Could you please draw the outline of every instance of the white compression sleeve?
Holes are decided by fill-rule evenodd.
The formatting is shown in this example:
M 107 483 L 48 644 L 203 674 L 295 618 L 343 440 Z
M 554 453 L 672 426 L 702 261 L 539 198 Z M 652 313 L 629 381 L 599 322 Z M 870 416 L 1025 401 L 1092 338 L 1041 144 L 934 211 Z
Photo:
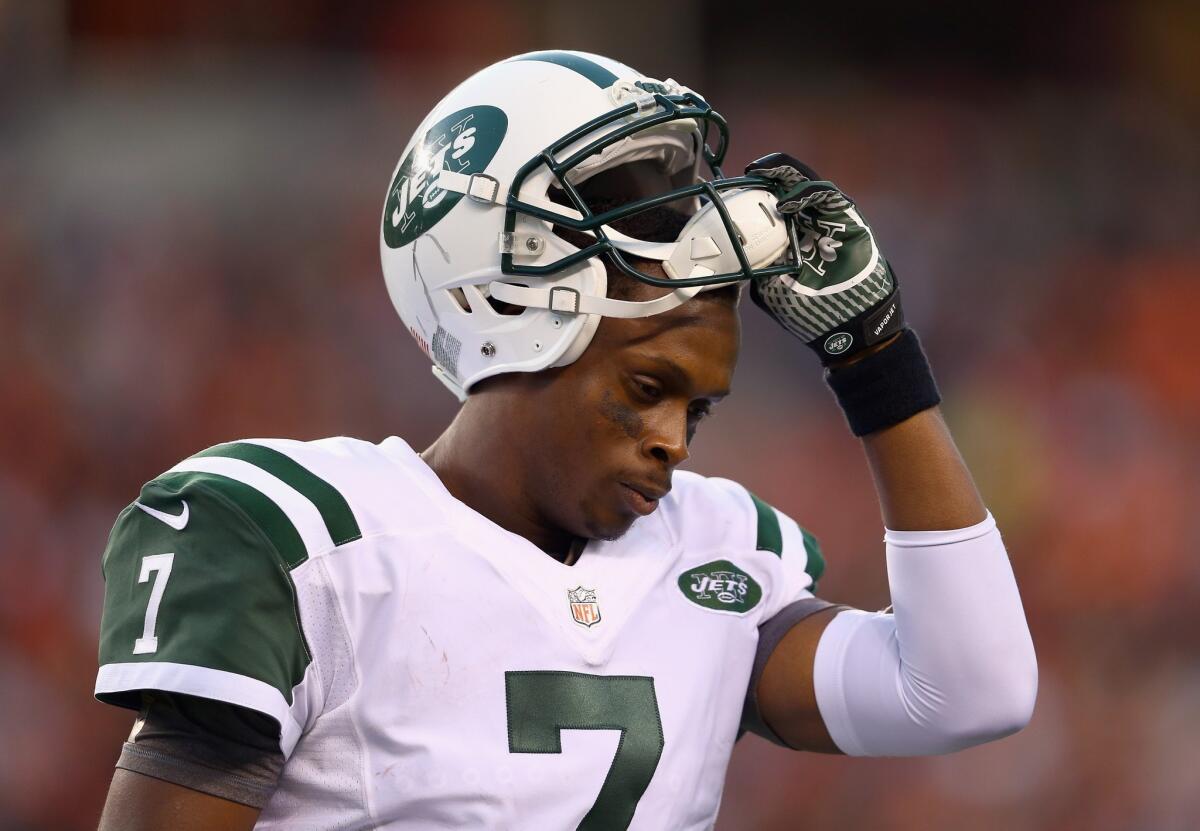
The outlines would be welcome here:
M 884 756 L 932 755 L 954 751 L 1016 732 L 1029 722 L 1037 689 L 1036 658 L 1010 563 L 991 514 L 981 524 L 953 531 L 885 532 L 887 564 L 894 614 L 849 610 L 839 613 L 826 628 L 817 647 L 813 682 L 820 712 L 834 742 L 847 755 Z

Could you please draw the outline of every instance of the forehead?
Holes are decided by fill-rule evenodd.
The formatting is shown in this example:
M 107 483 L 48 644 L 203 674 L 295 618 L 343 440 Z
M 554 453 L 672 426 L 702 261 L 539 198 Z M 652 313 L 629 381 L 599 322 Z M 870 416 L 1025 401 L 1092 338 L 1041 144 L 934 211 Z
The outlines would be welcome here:
M 678 380 L 689 383 L 698 395 L 723 395 L 729 389 L 739 349 L 740 331 L 737 310 L 733 304 L 718 300 L 694 299 L 673 310 L 646 318 L 628 319 L 605 318 L 601 323 L 589 352 L 597 359 L 621 362 L 636 370 L 649 371 L 656 368 L 681 376 Z

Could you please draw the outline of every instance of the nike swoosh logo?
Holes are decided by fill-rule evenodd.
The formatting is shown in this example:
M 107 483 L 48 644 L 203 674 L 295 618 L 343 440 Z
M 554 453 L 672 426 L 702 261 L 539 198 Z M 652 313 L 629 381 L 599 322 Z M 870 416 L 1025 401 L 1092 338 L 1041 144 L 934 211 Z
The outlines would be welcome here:
M 139 508 L 151 516 L 161 521 L 177 531 L 182 531 L 187 525 L 189 518 L 189 508 L 185 499 L 182 503 L 182 512 L 177 515 L 167 513 L 150 508 L 139 502 L 133 503 Z

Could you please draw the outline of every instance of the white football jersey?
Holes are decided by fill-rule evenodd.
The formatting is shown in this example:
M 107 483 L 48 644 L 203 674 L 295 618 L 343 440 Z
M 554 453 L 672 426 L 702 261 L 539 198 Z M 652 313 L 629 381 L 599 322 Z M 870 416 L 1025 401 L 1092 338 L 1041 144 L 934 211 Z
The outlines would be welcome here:
M 791 520 L 730 481 L 676 471 L 671 493 L 616 542 L 590 542 L 576 564 L 568 567 L 456 500 L 405 442 L 392 437 L 379 445 L 339 437 L 320 441 L 256 440 L 219 445 L 186 460 L 148 484 L 118 519 L 104 556 L 106 591 L 96 694 L 102 700 L 137 708 L 140 690 L 163 690 L 225 701 L 262 712 L 278 721 L 287 764 L 257 827 L 296 829 L 699 829 L 712 827 L 742 712 L 761 622 L 810 593 L 823 565 L 815 540 Z

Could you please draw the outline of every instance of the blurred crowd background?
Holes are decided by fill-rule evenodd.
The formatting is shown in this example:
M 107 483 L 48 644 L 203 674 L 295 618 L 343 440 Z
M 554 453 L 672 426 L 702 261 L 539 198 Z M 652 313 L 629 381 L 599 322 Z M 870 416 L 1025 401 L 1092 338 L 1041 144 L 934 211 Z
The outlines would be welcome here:
M 495 59 L 538 48 L 579 48 L 612 54 L 658 78 L 673 77 L 704 93 L 734 126 L 729 171 L 768 151 L 787 150 L 836 181 L 860 202 L 903 282 L 908 318 L 920 330 L 942 386 L 949 420 L 1007 539 L 1039 653 L 1042 686 L 1034 722 L 1020 735 L 954 756 L 922 760 L 855 760 L 789 753 L 748 737 L 735 750 L 718 829 L 1191 829 L 1200 827 L 1200 69 L 1200 5 L 1183 2 L 898 4 L 637 2 L 269 0 L 246 4 L 191 0 L 0 0 L 0 789 L 0 829 L 93 829 L 131 715 L 93 702 L 102 551 L 111 522 L 144 481 L 204 446 L 242 436 L 400 435 L 422 448 L 455 411 L 390 307 L 377 260 L 377 222 L 391 170 L 420 117 L 458 80 Z M 740 480 L 817 533 L 830 563 L 821 594 L 869 609 L 888 605 L 878 511 L 861 453 L 823 386 L 814 357 L 747 303 L 744 352 L 733 396 L 699 433 L 690 467 Z

